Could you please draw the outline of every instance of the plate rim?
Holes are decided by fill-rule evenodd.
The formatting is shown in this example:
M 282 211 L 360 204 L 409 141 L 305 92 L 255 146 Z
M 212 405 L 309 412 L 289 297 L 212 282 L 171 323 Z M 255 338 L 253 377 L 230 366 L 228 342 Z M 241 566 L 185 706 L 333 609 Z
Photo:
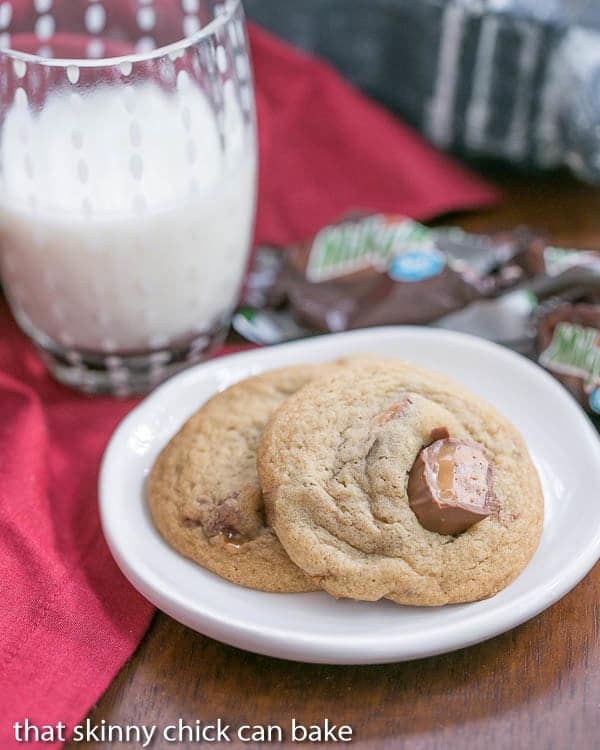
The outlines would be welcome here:
M 263 371 L 267 369 L 275 351 L 299 351 L 332 340 L 365 340 L 366 346 L 375 337 L 407 337 L 441 338 L 499 356 L 543 380 L 570 412 L 590 449 L 596 452 L 596 471 L 600 471 L 600 440 L 591 422 L 567 390 L 542 368 L 521 355 L 492 342 L 459 332 L 415 326 L 387 326 L 313 337 L 279 345 L 234 353 L 198 364 L 179 373 L 160 385 L 127 414 L 114 431 L 106 446 L 100 466 L 98 501 L 102 530 L 112 555 L 121 571 L 134 587 L 153 604 L 177 620 L 197 631 L 224 643 L 268 656 L 307 662 L 333 664 L 369 664 L 407 661 L 449 652 L 487 640 L 520 625 L 554 604 L 578 584 L 600 558 L 600 526 L 580 552 L 561 573 L 545 583 L 523 593 L 517 601 L 527 598 L 527 606 L 523 609 L 510 600 L 494 613 L 494 622 L 489 624 L 490 612 L 482 611 L 449 626 L 443 625 L 433 632 L 429 627 L 425 638 L 413 633 L 409 640 L 403 634 L 403 642 L 362 642 L 359 635 L 336 640 L 334 635 L 294 634 L 292 642 L 283 628 L 267 626 L 258 627 L 243 620 L 222 615 L 201 599 L 191 611 L 187 601 L 176 590 L 165 594 L 159 578 L 142 561 L 132 562 L 118 540 L 110 510 L 111 463 L 121 444 L 131 432 L 130 428 L 145 412 L 151 412 L 167 393 L 174 392 L 187 381 L 193 382 L 201 371 L 217 369 L 225 363 L 252 361 Z M 451 606 L 467 607 L 477 603 Z

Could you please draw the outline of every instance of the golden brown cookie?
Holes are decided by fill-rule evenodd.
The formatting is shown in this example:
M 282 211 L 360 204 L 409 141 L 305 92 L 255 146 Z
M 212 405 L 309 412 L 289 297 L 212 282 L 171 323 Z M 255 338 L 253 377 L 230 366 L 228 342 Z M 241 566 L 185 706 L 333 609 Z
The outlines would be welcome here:
M 335 596 L 374 601 L 386 597 L 401 604 L 436 605 L 477 600 L 496 594 L 521 572 L 537 548 L 543 524 L 543 498 L 538 476 L 519 432 L 486 402 L 445 377 L 402 362 L 372 362 L 337 373 L 325 383 L 307 385 L 279 408 L 264 431 L 257 464 L 271 522 L 291 559 Z M 488 516 L 456 535 L 427 530 L 416 517 L 408 498 L 409 473 L 425 447 L 448 435 L 454 442 L 477 447 L 463 452 L 473 461 L 490 465 L 493 475 L 493 497 Z M 476 494 L 485 499 L 489 493 L 476 486 Z
M 169 544 L 181 553 L 206 568 L 235 583 L 264 591 L 298 592 L 315 590 L 319 586 L 292 563 L 264 518 L 262 496 L 256 472 L 256 449 L 264 426 L 273 412 L 285 399 L 314 378 L 338 370 L 338 365 L 307 365 L 272 371 L 243 381 L 214 396 L 194 414 L 160 454 L 151 472 L 148 483 L 149 506 L 155 525 Z

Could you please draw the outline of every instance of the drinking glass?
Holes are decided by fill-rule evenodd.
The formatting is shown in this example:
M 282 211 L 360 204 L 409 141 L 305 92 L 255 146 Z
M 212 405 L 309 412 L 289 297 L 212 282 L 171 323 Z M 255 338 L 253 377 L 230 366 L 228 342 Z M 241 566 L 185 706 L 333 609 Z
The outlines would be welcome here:
M 85 391 L 124 394 L 144 392 L 175 371 L 205 357 L 225 335 L 240 289 L 250 247 L 255 211 L 256 175 L 256 138 L 253 87 L 241 0 L 0 0 L 0 271 L 4 290 L 16 320 L 36 345 L 56 379 Z

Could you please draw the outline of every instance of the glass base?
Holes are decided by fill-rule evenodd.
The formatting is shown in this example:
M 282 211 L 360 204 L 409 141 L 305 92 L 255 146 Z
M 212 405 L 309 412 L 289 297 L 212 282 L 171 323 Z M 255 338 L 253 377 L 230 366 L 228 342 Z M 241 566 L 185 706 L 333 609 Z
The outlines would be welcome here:
M 61 383 L 89 394 L 108 394 L 123 397 L 146 394 L 163 381 L 180 371 L 207 358 L 214 349 L 224 341 L 229 326 L 224 326 L 215 332 L 199 335 L 184 345 L 179 344 L 171 348 L 131 354 L 81 352 L 74 349 L 62 348 L 48 341 L 36 342 L 41 355 L 51 374 Z

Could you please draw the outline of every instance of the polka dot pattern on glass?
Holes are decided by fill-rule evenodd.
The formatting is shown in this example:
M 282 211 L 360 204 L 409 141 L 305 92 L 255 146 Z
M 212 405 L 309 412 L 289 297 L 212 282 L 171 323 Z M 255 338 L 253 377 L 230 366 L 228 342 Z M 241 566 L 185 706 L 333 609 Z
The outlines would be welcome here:
M 78 66 L 74 65 L 67 65 L 66 72 L 67 78 L 71 84 L 76 84 L 79 80 L 80 74 L 80 70 Z
M 103 57 L 105 51 L 105 47 L 104 42 L 100 39 L 91 39 L 87 45 L 87 54 L 89 58 L 93 59 L 97 59 Z
M 34 0 L 34 5 L 35 9 L 39 14 L 43 14 L 48 13 L 51 9 L 53 4 L 53 0 Z
M 103 31 L 106 23 L 106 12 L 102 4 L 98 3 L 93 3 L 88 6 L 85 13 L 85 26 L 87 31 L 91 34 L 98 34 Z
M 192 36 L 200 30 L 201 26 L 200 21 L 197 16 L 193 15 L 186 15 L 183 20 L 183 32 L 186 37 Z
M 218 69 L 221 74 L 225 74 L 227 72 L 228 66 L 227 54 L 225 49 L 223 46 L 219 45 L 216 50 L 216 55 L 217 65 Z
M 176 68 L 174 62 L 171 58 L 166 58 L 168 59 L 163 60 L 159 71 L 161 80 L 168 84 L 172 84 L 176 79 Z
M 249 74 L 249 66 L 247 57 L 239 54 L 235 58 L 235 67 L 238 78 L 242 81 L 248 80 Z
M 183 11 L 187 14 L 196 14 L 199 9 L 199 0 L 182 0 L 182 3 L 181 3 Z
M 0 4 L 0 29 L 7 29 L 12 19 L 13 10 L 11 2 L 4 2 Z
M 27 66 L 25 61 L 20 59 L 13 59 L 13 69 L 16 77 L 21 79 L 25 77 L 27 70 Z
M 145 54 L 150 52 L 154 50 L 156 46 L 155 42 L 153 38 L 149 36 L 143 36 L 137 41 L 136 46 L 136 52 L 140 54 Z
M 177 77 L 176 79 L 177 83 L 177 87 L 179 91 L 183 91 L 190 86 L 190 76 L 186 70 L 181 70 L 177 73 Z
M 26 91 L 22 87 L 18 87 L 15 91 L 14 98 L 15 106 L 26 107 L 28 103 L 28 96 Z
M 49 39 L 53 35 L 55 28 L 55 23 L 54 19 L 51 15 L 47 14 L 39 17 L 36 22 L 35 27 L 35 33 L 38 39 L 44 41 Z
M 140 29 L 144 31 L 149 31 L 154 28 L 156 21 L 156 15 L 154 9 L 149 6 L 141 6 L 137 13 L 137 22 Z

